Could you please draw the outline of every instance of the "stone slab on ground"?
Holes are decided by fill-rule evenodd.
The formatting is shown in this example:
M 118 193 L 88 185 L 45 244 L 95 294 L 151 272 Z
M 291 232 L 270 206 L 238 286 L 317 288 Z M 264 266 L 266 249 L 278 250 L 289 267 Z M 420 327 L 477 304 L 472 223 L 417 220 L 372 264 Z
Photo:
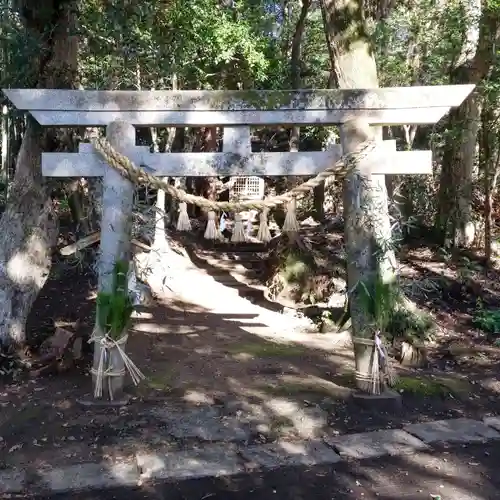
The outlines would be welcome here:
M 374 458 L 387 455 L 399 455 L 408 454 L 428 449 L 428 446 L 420 440 L 404 431 L 398 429 L 396 430 L 381 430 L 363 433 L 324 438 L 326 443 L 338 450 L 341 456 L 346 456 L 357 459 Z
M 310 466 L 337 462 L 342 459 L 336 452 L 321 442 L 315 441 L 302 441 L 298 442 L 280 441 L 281 442 L 246 447 L 240 449 L 240 454 L 244 459 L 254 463 L 263 468 L 268 469 L 273 469 L 281 467 L 305 465 Z
M 368 393 L 354 391 L 351 396 L 353 401 L 362 408 L 377 412 L 386 412 L 391 413 L 400 411 L 402 407 L 402 398 L 401 394 L 395 391 L 387 389 L 380 394 L 366 394 Z
M 408 454 L 414 457 L 427 456 L 426 451 L 439 449 L 440 442 L 476 444 L 499 439 L 500 435 L 492 426 L 500 426 L 500 417 L 486 417 L 483 422 L 464 418 L 408 425 L 402 430 L 384 430 L 318 439 L 282 440 L 275 443 L 247 446 L 242 443 L 205 443 L 194 449 L 176 451 L 164 446 L 153 452 L 142 451 L 135 453 L 135 460 L 104 463 L 85 463 L 51 468 L 39 465 L 34 471 L 28 464 L 26 471 L 19 467 L 0 471 L 0 497 L 4 498 L 7 493 L 15 494 L 27 492 L 30 486 L 57 494 L 87 490 L 101 490 L 136 487 L 149 478 L 155 480 L 177 481 L 234 475 L 249 472 L 254 468 L 269 470 L 291 467 L 309 467 L 325 465 L 330 468 L 348 457 L 365 462 L 385 456 L 406 454 L 405 462 L 412 461 Z M 206 414 L 219 415 L 216 409 Z
M 500 431 L 500 417 L 496 416 L 491 416 L 493 417 L 487 417 L 483 418 L 483 422 L 488 426 L 493 428 L 496 430 Z
M 183 412 L 166 408 L 159 408 L 152 410 L 151 414 L 165 423 L 169 433 L 179 439 L 187 439 L 194 438 L 206 441 L 247 441 L 250 437 L 250 429 L 246 426 L 235 417 L 223 417 L 216 409 L 209 407 L 201 407 Z
M 19 492 L 23 490 L 26 478 L 26 475 L 24 471 L 18 471 L 10 469 L 5 471 L 0 471 L 0 495 L 6 493 L 11 492 L 9 493 Z
M 149 479 L 179 479 L 198 478 L 210 476 L 216 477 L 221 476 L 228 476 L 244 472 L 244 468 L 236 451 L 228 445 L 208 445 L 203 448 L 176 452 L 140 453 L 136 454 L 137 465 L 142 472 L 141 477 Z
M 132 486 L 137 485 L 140 478 L 139 471 L 135 463 L 122 463 L 108 464 L 84 463 L 51 470 L 43 471 L 38 471 L 43 482 L 47 485 L 49 489 L 55 492 L 60 492 L 73 490 L 100 489 L 124 486 Z
M 459 418 L 457 419 L 443 420 L 424 423 L 411 424 L 404 427 L 405 431 L 417 437 L 426 443 L 442 442 L 454 442 L 458 443 L 481 442 L 488 439 L 500 439 L 500 433 L 482 422 L 465 418 Z

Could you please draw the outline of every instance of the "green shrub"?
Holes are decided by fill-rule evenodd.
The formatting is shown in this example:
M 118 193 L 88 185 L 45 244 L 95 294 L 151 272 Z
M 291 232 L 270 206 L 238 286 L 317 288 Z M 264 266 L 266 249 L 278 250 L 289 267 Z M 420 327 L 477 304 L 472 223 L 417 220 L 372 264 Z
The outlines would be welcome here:
M 425 341 L 430 339 L 432 334 L 434 324 L 430 316 L 422 312 L 413 312 L 406 307 L 400 290 L 397 284 L 393 282 L 389 283 L 383 282 L 381 278 L 377 277 L 373 282 L 370 287 L 363 283 L 360 284 L 360 296 L 362 300 L 363 307 L 372 319 L 374 327 L 382 332 L 387 339 L 391 340 L 400 339 L 412 343 L 415 341 Z
M 395 339 L 402 339 L 410 342 L 417 341 L 426 341 L 431 339 L 434 324 L 432 318 L 428 315 L 422 312 L 414 313 L 406 309 L 397 309 L 392 314 L 386 330 L 386 335 Z
M 500 334 L 500 309 L 484 309 L 480 304 L 474 313 L 473 320 L 473 324 L 488 334 L 496 336 Z

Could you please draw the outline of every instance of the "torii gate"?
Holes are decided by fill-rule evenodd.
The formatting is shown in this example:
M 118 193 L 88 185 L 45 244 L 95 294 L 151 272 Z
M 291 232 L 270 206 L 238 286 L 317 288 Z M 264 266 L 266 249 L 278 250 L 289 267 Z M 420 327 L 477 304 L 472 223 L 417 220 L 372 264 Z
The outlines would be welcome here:
M 444 86 L 343 90 L 252 91 L 108 91 L 16 89 L 4 89 L 4 93 L 18 109 L 28 111 L 42 126 L 72 127 L 107 126 L 107 138 L 114 148 L 151 172 L 161 177 L 210 176 L 311 176 L 323 171 L 342 157 L 341 145 L 335 145 L 326 151 L 278 153 L 251 153 L 250 126 L 293 125 L 341 125 L 358 117 L 373 126 L 435 124 L 453 107 L 459 106 L 473 89 L 473 85 Z M 78 153 L 42 153 L 42 172 L 45 177 L 103 177 L 103 206 L 99 271 L 99 290 L 110 291 L 114 261 L 128 257 L 130 252 L 129 221 L 132 211 L 133 185 L 105 163 L 90 144 L 81 144 Z M 150 153 L 148 147 L 136 146 L 134 126 L 219 126 L 224 128 L 222 153 Z M 375 174 L 432 174 L 432 151 L 395 151 L 395 141 L 385 141 L 359 162 L 358 169 Z M 357 140 L 344 137 L 343 144 L 350 150 Z
M 453 107 L 460 105 L 474 87 L 470 85 L 430 87 L 405 87 L 364 90 L 228 91 L 109 91 L 14 89 L 4 89 L 4 93 L 18 109 L 28 111 L 43 126 L 75 127 L 106 126 L 108 139 L 116 149 L 157 176 L 172 177 L 199 176 L 311 176 L 323 171 L 342 157 L 342 145 L 334 145 L 326 151 L 271 153 L 251 153 L 250 126 L 283 125 L 339 125 L 355 118 L 365 119 L 372 125 L 434 124 Z M 80 144 L 78 153 L 42 153 L 42 174 L 51 177 L 103 177 L 103 211 L 101 231 L 100 287 L 108 288 L 106 277 L 110 275 L 115 259 L 128 253 L 130 243 L 126 231 L 129 215 L 132 210 L 132 185 L 107 165 L 90 144 Z M 149 146 L 135 146 L 134 126 L 223 126 L 223 153 L 149 153 Z M 359 169 L 376 174 L 432 174 L 432 151 L 395 151 L 395 141 L 383 141 L 377 149 L 363 159 Z

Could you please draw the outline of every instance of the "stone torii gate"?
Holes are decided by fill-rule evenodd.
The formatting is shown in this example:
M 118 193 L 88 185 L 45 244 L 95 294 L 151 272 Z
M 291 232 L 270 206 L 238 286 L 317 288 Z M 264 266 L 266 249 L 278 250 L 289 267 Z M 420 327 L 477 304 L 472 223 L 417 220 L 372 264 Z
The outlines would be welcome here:
M 86 127 L 105 126 L 107 139 L 116 150 L 155 175 L 161 177 L 210 176 L 311 176 L 322 172 L 359 144 L 356 134 L 356 118 L 372 126 L 434 124 L 453 107 L 459 106 L 472 90 L 472 85 L 343 90 L 253 91 L 102 91 L 18 89 L 5 89 L 4 93 L 18 109 L 28 111 L 42 126 L 63 127 Z M 133 201 L 133 184 L 106 164 L 91 144 L 80 144 L 78 153 L 42 153 L 42 172 L 45 177 L 103 177 L 103 203 L 99 271 L 99 291 L 110 291 L 114 261 L 130 257 L 129 224 Z M 348 121 L 351 125 L 343 131 L 342 145 L 334 145 L 326 151 L 271 153 L 251 153 L 250 126 L 295 125 L 340 125 L 342 137 L 342 125 Z M 216 126 L 223 127 L 223 153 L 150 153 L 148 147 L 136 146 L 134 126 L 172 126 L 187 127 Z M 432 151 L 395 151 L 395 141 L 383 141 L 375 150 L 360 159 L 357 170 L 374 174 L 432 174 Z

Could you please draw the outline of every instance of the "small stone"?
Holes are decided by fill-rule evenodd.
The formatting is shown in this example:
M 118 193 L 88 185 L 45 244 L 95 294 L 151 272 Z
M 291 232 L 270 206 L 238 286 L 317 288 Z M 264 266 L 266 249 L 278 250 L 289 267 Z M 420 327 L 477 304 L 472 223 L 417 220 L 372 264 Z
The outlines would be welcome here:
M 404 427 L 405 431 L 416 436 L 426 443 L 441 442 L 439 441 L 460 443 L 477 442 L 482 442 L 488 439 L 500 439 L 500 433 L 482 422 L 465 418 L 454 419 L 415 424 L 411 424 Z
M 496 430 L 500 431 L 500 417 L 485 417 L 483 420 L 484 424 L 495 429 Z
M 24 485 L 26 477 L 24 471 L 9 470 L 0 471 L 0 494 L 13 493 L 20 492 L 24 489 Z
M 368 394 L 360 392 L 352 392 L 352 398 L 355 403 L 361 407 L 371 411 L 388 412 L 399 412 L 402 407 L 402 397 L 398 392 L 391 390 L 386 390 L 380 394 Z
M 139 479 L 139 472 L 135 464 L 127 463 L 104 464 L 88 463 L 81 464 L 45 471 L 40 471 L 40 475 L 52 491 L 60 492 L 65 491 L 87 489 L 96 489 L 136 485 Z
M 167 451 L 156 453 L 140 453 L 136 454 L 136 459 L 138 466 L 142 470 L 141 478 L 168 479 L 178 479 L 226 476 L 242 473 L 244 469 L 236 452 L 227 445 L 210 445 L 202 449 L 174 452 Z
M 357 459 L 372 458 L 388 455 L 401 455 L 423 450 L 429 448 L 423 442 L 411 435 L 401 430 L 380 430 L 376 431 L 325 438 L 325 442 L 339 451 L 342 457 L 344 455 Z
M 288 466 L 298 466 L 302 465 L 309 466 L 328 463 L 335 463 L 341 460 L 340 456 L 332 449 L 320 442 L 316 441 L 302 441 L 296 442 L 280 441 L 275 443 L 252 446 L 240 449 L 240 454 L 247 460 L 267 469 L 273 469 Z

